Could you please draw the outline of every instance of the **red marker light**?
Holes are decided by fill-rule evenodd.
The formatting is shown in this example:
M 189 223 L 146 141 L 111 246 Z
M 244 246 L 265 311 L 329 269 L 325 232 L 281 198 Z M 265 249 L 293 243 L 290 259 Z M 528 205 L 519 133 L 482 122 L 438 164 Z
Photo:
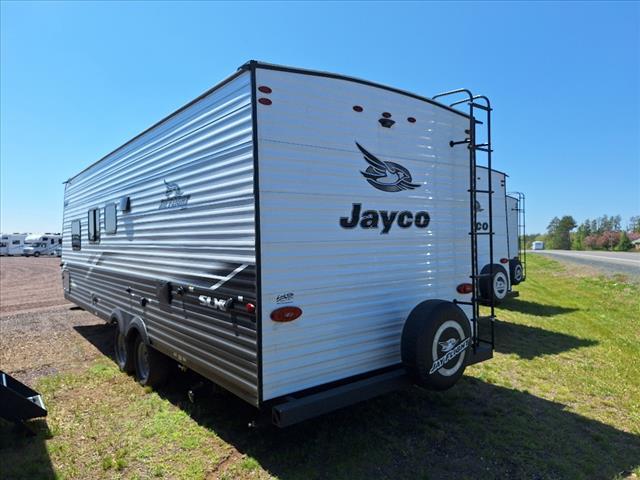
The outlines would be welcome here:
M 407 121 L 411 123 L 415 123 L 416 121 L 417 120 L 413 117 L 409 117 L 408 116 Z
M 506 258 L 501 258 L 500 261 L 500 263 L 505 264 L 506 264 L 510 261 Z
M 361 112 L 363 111 L 363 107 L 359 106 L 360 105 L 355 105 L 354 107 L 353 105 L 353 110 L 357 112 Z
M 473 287 L 471 283 L 463 283 L 459 285 L 458 285 L 456 289 L 458 293 L 463 294 L 467 294 L 472 293 L 473 289 Z
M 261 98 L 257 101 L 261 104 L 264 105 L 271 105 L 272 103 L 272 101 L 270 99 L 266 98 Z
M 251 303 L 247 303 L 246 305 L 246 309 L 248 313 L 252 314 L 255 313 L 255 309 L 256 309 L 255 305 Z
M 270 317 L 273 321 L 278 322 L 289 322 L 294 320 L 298 318 L 302 315 L 302 311 L 300 308 L 292 306 L 288 306 L 286 307 L 282 307 L 275 310 L 271 313 Z
M 382 115 L 382 117 L 386 118 L 390 118 L 392 116 L 391 113 L 387 112 L 383 112 Z
M 258 90 L 263 93 L 268 94 L 272 93 L 272 89 L 270 87 L 266 86 L 261 86 L 257 88 L 259 89 Z

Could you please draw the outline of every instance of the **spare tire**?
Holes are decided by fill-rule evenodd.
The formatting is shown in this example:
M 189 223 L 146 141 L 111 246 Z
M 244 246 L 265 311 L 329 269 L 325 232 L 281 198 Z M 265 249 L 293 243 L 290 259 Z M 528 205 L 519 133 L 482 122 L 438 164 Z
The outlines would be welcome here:
M 481 269 L 481 274 L 486 276 L 481 278 L 479 283 L 480 289 L 480 296 L 483 301 L 490 302 L 493 295 L 493 299 L 494 305 L 499 305 L 507 296 L 509 289 L 509 278 L 506 269 L 501 265 L 497 264 L 493 264 L 493 272 L 491 277 L 488 276 L 491 272 L 491 266 L 487 265 Z
M 402 362 L 416 384 L 434 390 L 444 390 L 452 387 L 462 375 L 466 367 L 468 351 L 471 344 L 469 320 L 460 307 L 450 302 L 442 300 L 428 300 L 415 307 L 407 319 L 402 332 L 401 348 Z
M 524 272 L 522 264 L 518 258 L 514 258 L 509 261 L 511 284 L 516 286 L 524 280 Z

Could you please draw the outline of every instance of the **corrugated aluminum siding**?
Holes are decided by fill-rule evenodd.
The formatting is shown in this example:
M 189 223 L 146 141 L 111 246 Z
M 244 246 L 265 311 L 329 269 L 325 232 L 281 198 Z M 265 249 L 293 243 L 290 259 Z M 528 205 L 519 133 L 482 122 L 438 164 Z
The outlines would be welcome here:
M 261 240 L 262 300 L 263 392 L 265 400 L 306 388 L 400 363 L 400 334 L 409 312 L 419 303 L 430 298 L 470 300 L 456 293 L 456 285 L 470 280 L 470 226 L 468 149 L 449 147 L 450 140 L 464 140 L 469 119 L 433 104 L 383 89 L 339 79 L 258 69 L 257 84 L 272 87 L 272 94 L 258 95 L 272 99 L 272 105 L 258 104 L 258 125 Z M 363 210 L 428 211 L 432 220 L 427 229 L 394 226 L 386 235 L 380 229 L 340 228 L 339 217 L 349 216 L 353 203 L 361 203 Z M 395 162 L 408 169 L 419 188 L 394 192 L 381 191 L 368 184 L 362 173 L 368 166 L 356 141 L 382 160 Z M 297 305 L 305 312 L 297 321 L 276 324 L 269 317 L 271 311 L 285 304 Z M 390 129 L 381 127 L 378 121 L 382 112 L 389 112 L 397 123 Z M 363 107 L 361 114 L 353 110 L 354 104 Z M 416 117 L 416 123 L 409 123 L 407 117 Z
M 492 197 L 493 237 L 493 264 L 500 264 L 500 258 L 509 258 L 507 232 L 506 175 L 501 172 L 492 170 L 492 187 L 493 193 Z M 477 214 L 477 220 L 479 224 L 478 231 L 484 231 L 489 221 L 489 196 L 485 193 L 477 193 L 477 199 L 479 207 Z M 490 263 L 490 256 L 489 239 L 487 235 L 480 235 L 478 238 L 478 265 L 480 270 Z M 477 188 L 481 190 L 488 190 L 488 169 L 485 167 L 477 167 Z M 508 278 L 510 278 L 510 272 L 508 266 L 505 266 Z
M 152 343 L 160 350 L 181 359 L 184 363 L 254 404 L 258 403 L 256 324 L 243 309 L 225 313 L 200 305 L 197 295 L 209 292 L 212 286 L 222 283 L 211 295 L 226 298 L 240 295 L 251 301 L 256 302 L 252 119 L 250 73 L 245 72 L 171 116 L 73 178 L 65 187 L 63 258 L 64 268 L 70 275 L 70 289 L 66 297 L 106 319 L 116 307 L 144 319 Z M 122 198 L 130 197 L 131 212 L 118 211 L 117 234 L 105 234 L 103 207 Z M 100 242 L 91 244 L 87 238 L 88 209 L 100 208 Z M 172 281 L 174 301 L 167 309 L 159 304 L 156 288 L 161 280 Z M 71 222 L 79 219 L 82 226 L 82 248 L 78 252 L 71 249 Z M 180 297 L 176 291 L 179 286 L 196 288 Z M 146 297 L 150 303 L 143 309 L 139 300 Z M 237 269 L 239 273 L 228 282 L 222 282 Z
M 519 216 L 518 207 L 518 200 L 510 196 L 506 196 L 507 214 L 508 243 L 509 257 L 511 259 L 519 255 L 519 249 L 518 214 Z

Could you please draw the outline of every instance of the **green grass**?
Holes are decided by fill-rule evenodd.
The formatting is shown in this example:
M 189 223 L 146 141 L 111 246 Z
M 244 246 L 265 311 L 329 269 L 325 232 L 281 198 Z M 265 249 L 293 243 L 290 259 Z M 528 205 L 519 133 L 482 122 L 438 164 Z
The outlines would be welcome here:
M 253 409 L 229 395 L 219 394 L 206 397 L 194 405 L 184 402 L 184 392 L 178 388 L 160 392 L 146 391 L 105 358 L 79 374 L 63 374 L 43 379 L 39 385 L 51 412 L 46 422 L 36 422 L 37 438 L 23 439 L 0 427 L 0 478 L 268 478 L 272 476 L 286 479 L 431 478 L 631 478 L 640 474 L 640 286 L 621 280 L 576 275 L 552 260 L 531 255 L 528 280 L 518 288 L 522 294 L 498 309 L 497 349 L 493 360 L 468 368 L 464 378 L 451 391 L 436 393 L 415 388 L 375 399 L 281 431 L 274 428 L 247 429 Z

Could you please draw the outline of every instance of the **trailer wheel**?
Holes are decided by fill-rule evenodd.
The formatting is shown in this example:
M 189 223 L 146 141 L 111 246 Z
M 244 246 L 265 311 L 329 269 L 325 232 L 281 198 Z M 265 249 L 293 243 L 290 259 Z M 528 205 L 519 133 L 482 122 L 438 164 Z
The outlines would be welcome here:
M 403 329 L 401 346 L 402 362 L 417 384 L 424 387 L 435 390 L 444 390 L 452 387 L 463 374 L 467 362 L 468 348 L 471 343 L 469 322 L 464 312 L 456 305 L 450 302 L 441 300 L 428 300 L 418 305 L 410 314 Z
M 513 285 L 517 285 L 523 281 L 524 277 L 524 273 L 523 268 L 521 263 L 518 258 L 514 258 L 510 260 L 510 272 L 511 282 Z
M 144 386 L 148 386 L 157 387 L 162 385 L 166 381 L 169 370 L 169 359 L 164 355 L 145 343 L 139 335 L 134 343 L 134 359 L 136 378 L 139 383 Z
M 114 345 L 114 356 L 116 363 L 121 371 L 128 373 L 132 373 L 134 370 L 132 355 L 130 351 L 130 346 L 124 334 L 120 330 L 119 326 L 116 324 L 115 328 Z
M 481 278 L 479 283 L 480 289 L 480 295 L 483 300 L 487 302 L 491 301 L 491 297 L 493 294 L 493 300 L 495 305 L 500 304 L 507 296 L 509 289 L 509 280 L 507 272 L 505 268 L 498 264 L 493 264 L 493 274 L 492 278 L 486 277 Z M 489 274 L 491 270 L 491 265 L 487 265 L 481 269 L 481 274 Z

